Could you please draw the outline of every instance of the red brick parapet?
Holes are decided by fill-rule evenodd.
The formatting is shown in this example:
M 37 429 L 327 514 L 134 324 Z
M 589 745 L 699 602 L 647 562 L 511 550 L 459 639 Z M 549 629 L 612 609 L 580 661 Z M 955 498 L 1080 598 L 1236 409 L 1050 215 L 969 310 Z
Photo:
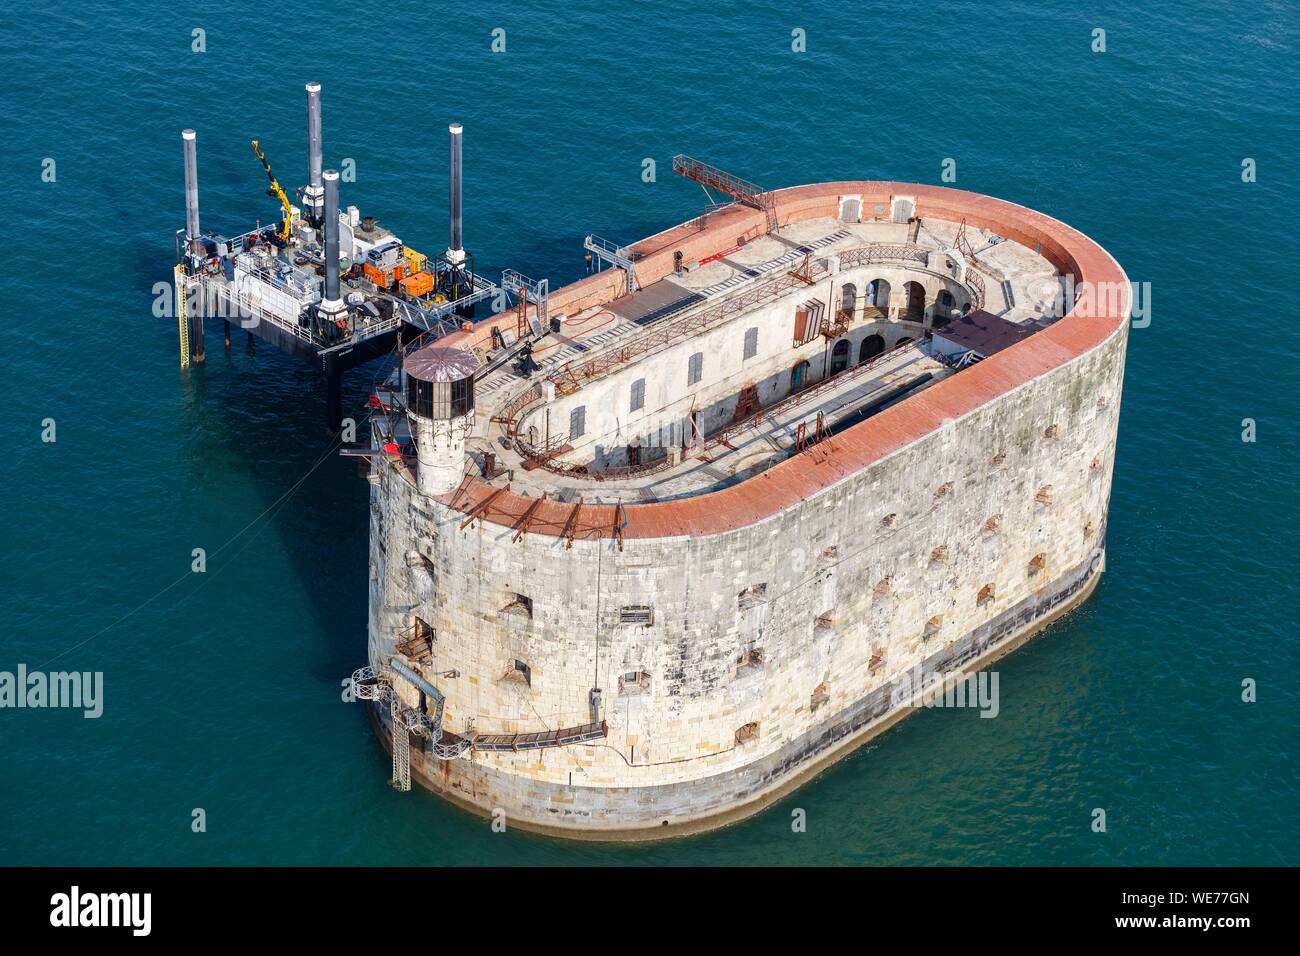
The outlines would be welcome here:
M 861 197 L 864 216 L 896 195 L 916 198 L 916 215 L 986 228 L 1031 249 L 1038 248 L 1062 275 L 1072 275 L 1077 289 L 1103 290 L 1044 330 L 842 432 L 816 457 L 796 455 L 737 485 L 675 501 L 583 506 L 522 496 L 506 490 L 495 495 L 485 510 L 475 508 L 498 489 L 472 476 L 438 501 L 466 514 L 482 511 L 480 518 L 492 524 L 514 528 L 532 504 L 537 506 L 528 517 L 528 533 L 559 536 L 567 529 L 576 540 L 618 537 L 633 539 L 710 535 L 734 530 L 776 514 L 1024 384 L 1094 350 L 1123 329 L 1130 305 L 1127 276 L 1103 248 L 1078 231 L 1039 212 L 987 196 L 942 187 L 860 180 L 797 186 L 775 192 L 780 225 L 839 215 L 840 197 Z M 681 250 L 685 262 L 695 261 L 736 245 L 738 238 L 762 235 L 766 215 L 746 207 L 734 207 L 682 225 L 636 243 L 638 282 L 644 286 L 673 272 L 674 252 Z M 622 291 L 622 272 L 608 269 L 553 292 L 550 298 L 551 312 L 571 312 L 610 301 Z M 477 345 L 482 329 L 455 334 L 445 345 Z

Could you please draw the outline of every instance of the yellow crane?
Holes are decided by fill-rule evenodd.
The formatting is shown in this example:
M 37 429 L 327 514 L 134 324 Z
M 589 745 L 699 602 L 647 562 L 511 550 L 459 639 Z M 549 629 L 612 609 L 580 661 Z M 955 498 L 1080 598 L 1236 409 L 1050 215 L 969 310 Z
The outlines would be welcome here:
M 267 194 L 278 199 L 285 215 L 278 234 L 282 240 L 287 240 L 289 236 L 292 211 L 290 203 L 285 192 L 274 175 L 267 159 L 258 140 L 251 140 L 252 149 L 262 164 L 270 183 Z

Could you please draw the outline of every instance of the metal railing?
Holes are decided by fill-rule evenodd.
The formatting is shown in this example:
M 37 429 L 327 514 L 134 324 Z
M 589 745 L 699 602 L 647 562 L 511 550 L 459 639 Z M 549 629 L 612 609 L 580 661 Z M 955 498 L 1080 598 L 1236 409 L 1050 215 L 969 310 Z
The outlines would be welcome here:
M 965 283 L 972 293 L 973 307 L 982 308 L 986 299 L 983 278 L 975 271 L 972 263 L 968 263 L 964 277 Z
M 220 239 L 215 236 L 204 236 L 198 237 L 210 239 L 215 243 L 219 241 L 227 246 L 228 254 L 233 255 L 244 251 L 250 247 L 249 240 L 252 236 L 261 236 L 261 228 L 256 228 L 229 239 Z M 175 231 L 174 237 L 176 260 L 179 263 L 183 261 L 186 235 L 186 229 L 183 227 Z
M 297 300 L 304 306 L 320 301 L 316 283 L 307 281 L 286 281 L 277 269 L 270 268 L 260 262 L 261 257 L 251 253 L 241 252 L 234 257 L 234 270 L 253 276 Z M 281 260 L 268 256 L 272 262 L 279 263 Z M 289 275 L 295 274 L 290 270 Z
M 870 371 L 888 359 L 915 345 L 915 340 L 908 339 L 865 361 L 828 376 L 818 382 L 788 396 L 736 422 L 730 424 L 709 436 L 705 444 L 705 449 L 724 443 L 731 437 L 769 416 L 799 405 L 830 389 Z
M 223 301 L 229 303 L 233 307 L 226 309 L 219 307 L 216 315 L 207 317 L 224 318 L 239 323 L 241 328 L 249 329 L 254 326 L 246 323 L 246 319 L 255 318 L 260 322 L 268 322 L 311 344 L 323 344 L 323 340 L 313 335 L 311 330 L 287 319 L 263 307 L 242 295 L 236 294 L 230 281 L 226 279 L 206 276 L 201 279 L 204 290 L 212 289 L 219 304 Z
M 501 288 L 508 294 L 522 300 L 525 306 L 531 304 L 535 307 L 537 320 L 544 334 L 547 329 L 548 321 L 549 283 L 547 279 L 533 280 L 514 269 L 505 269 L 502 274 Z
M 671 456 L 667 454 L 648 462 L 630 465 L 597 467 L 585 464 L 570 464 L 557 462 L 553 456 L 540 452 L 525 443 L 517 442 L 516 450 L 548 471 L 557 474 L 575 477 L 587 478 L 596 481 L 614 481 L 649 475 L 672 467 L 674 463 Z
M 843 252 L 839 254 L 841 268 L 862 266 L 879 262 L 890 261 L 916 262 L 928 266 L 929 252 L 934 251 L 925 247 L 909 244 L 872 244 Z
M 635 292 L 635 266 L 628 249 L 602 237 L 590 233 L 584 240 L 584 248 L 593 253 L 601 260 L 624 271 L 627 278 L 627 293 Z
M 932 252 L 941 251 L 910 244 L 880 244 L 862 247 L 839 254 L 841 267 L 857 267 L 888 261 L 913 262 L 929 267 L 929 257 Z M 981 309 L 986 299 L 984 279 L 975 271 L 975 262 L 968 259 L 964 283 L 972 293 L 973 306 Z
M 571 394 L 590 382 L 603 377 L 632 359 L 664 348 L 681 338 L 693 336 L 784 295 L 794 288 L 806 289 L 806 281 L 785 272 L 775 276 L 767 275 L 757 282 L 705 309 L 696 312 L 697 302 L 687 302 L 682 311 L 693 313 L 673 321 L 662 318 L 653 323 L 645 333 L 626 343 L 619 343 L 593 357 L 577 362 L 567 363 L 548 376 L 560 394 Z M 826 273 L 826 260 L 814 260 L 811 266 L 814 281 L 819 281 Z
M 561 394 L 571 394 L 586 384 L 602 377 L 628 361 L 657 349 L 680 337 L 697 334 L 761 303 L 783 295 L 791 289 L 807 283 L 786 273 L 774 276 L 768 273 L 757 276 L 717 304 L 697 312 L 700 302 L 686 302 L 679 311 L 694 313 L 675 322 L 668 322 L 676 313 L 658 319 L 647 333 L 627 343 L 621 343 L 600 354 L 564 365 L 547 377 Z M 840 269 L 887 261 L 915 262 L 928 267 L 929 248 L 905 244 L 873 244 L 839 253 Z M 826 277 L 827 259 L 814 259 L 809 265 L 814 283 Z M 977 287 L 982 294 L 982 283 Z
M 777 223 L 775 195 L 756 184 L 717 167 L 683 154 L 678 154 L 672 158 L 672 172 L 700 183 L 707 190 L 711 187 L 733 198 L 742 204 L 765 212 L 769 231 L 775 231 Z

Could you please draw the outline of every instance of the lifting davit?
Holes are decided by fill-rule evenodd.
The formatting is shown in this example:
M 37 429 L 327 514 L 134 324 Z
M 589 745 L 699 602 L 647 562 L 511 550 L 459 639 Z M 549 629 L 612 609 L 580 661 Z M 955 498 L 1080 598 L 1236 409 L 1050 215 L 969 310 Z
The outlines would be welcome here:
M 284 190 L 276 178 L 260 145 L 259 140 L 255 139 L 250 142 L 251 148 L 262 164 L 269 181 L 267 195 L 278 199 L 281 205 L 284 216 L 281 226 L 276 234 L 282 242 L 286 242 L 289 238 L 292 219 L 292 207 Z

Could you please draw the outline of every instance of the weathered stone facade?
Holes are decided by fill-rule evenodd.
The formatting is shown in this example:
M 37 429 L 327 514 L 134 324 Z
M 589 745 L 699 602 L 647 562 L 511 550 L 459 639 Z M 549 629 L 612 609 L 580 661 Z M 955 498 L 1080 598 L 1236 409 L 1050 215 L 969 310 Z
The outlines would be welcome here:
M 393 652 L 394 635 L 418 615 L 437 631 L 434 670 L 461 675 L 441 682 L 450 730 L 511 734 L 580 724 L 590 720 L 589 691 L 600 687 L 609 735 L 605 744 L 458 759 L 442 775 L 484 811 L 502 806 L 512 818 L 540 825 L 633 829 L 686 822 L 758 794 L 738 773 L 833 725 L 899 674 L 966 641 L 981 627 L 1039 594 L 1050 594 L 1095 559 L 1104 531 L 1118 417 L 1125 334 L 1053 375 L 1041 377 L 789 510 L 735 532 L 697 538 L 577 541 L 532 534 L 515 543 L 512 529 L 478 521 L 462 531 L 465 514 L 419 495 L 397 471 L 385 470 L 372 496 L 372 663 Z M 623 607 L 652 607 L 652 624 L 620 624 Z M 697 782 L 708 778 L 715 801 L 689 798 Z M 644 672 L 649 679 L 620 691 L 620 676 Z M 756 722 L 757 738 L 737 744 L 737 731 Z M 516 679 L 515 660 L 528 665 L 531 683 Z M 531 600 L 531 615 L 517 607 L 518 595 Z
M 419 617 L 436 632 L 430 673 L 446 698 L 445 729 L 458 734 L 522 734 L 604 720 L 608 734 L 601 742 L 521 752 L 471 752 L 453 761 L 438 761 L 412 744 L 412 772 L 425 785 L 483 813 L 500 808 L 514 824 L 595 838 L 654 836 L 713 825 L 759 808 L 908 710 L 894 692 L 898 678 L 919 664 L 938 671 L 976 666 L 1004 652 L 1089 594 L 1101 569 L 1128 328 L 1121 321 L 1100 343 L 1005 388 L 965 412 L 763 516 L 708 534 L 567 539 L 467 516 L 465 507 L 420 494 L 403 469 L 379 467 L 371 498 L 370 662 L 380 667 L 394 652 L 396 635 Z M 776 486 L 770 471 L 744 482 L 757 501 Z

